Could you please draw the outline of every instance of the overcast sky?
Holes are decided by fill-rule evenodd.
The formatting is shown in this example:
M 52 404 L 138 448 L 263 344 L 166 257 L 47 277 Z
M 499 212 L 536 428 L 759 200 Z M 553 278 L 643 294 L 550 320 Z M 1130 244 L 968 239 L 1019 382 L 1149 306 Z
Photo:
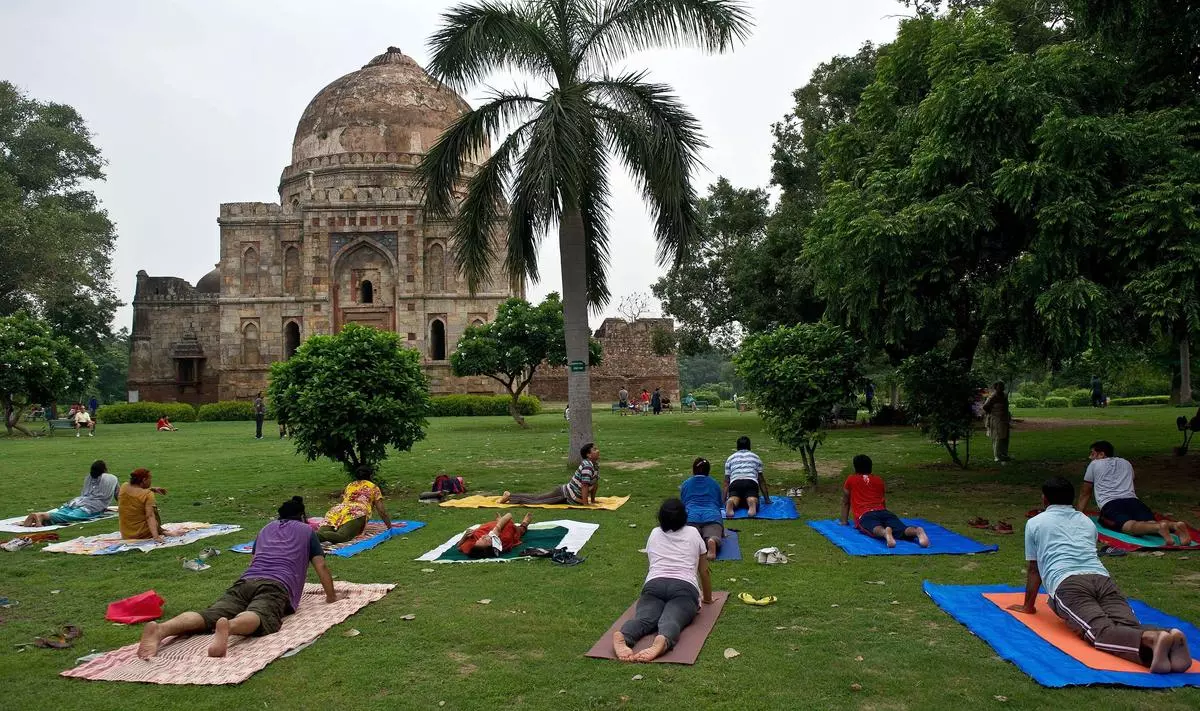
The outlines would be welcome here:
M 439 13 L 454 3 L 441 0 L 257 0 L 172 0 L 5 0 L 0 5 L 0 25 L 6 29 L 0 47 L 0 79 L 10 80 L 35 98 L 72 105 L 84 116 L 107 162 L 107 180 L 95 189 L 119 230 L 113 270 L 115 286 L 125 302 L 132 299 L 137 270 L 195 281 L 212 268 L 219 256 L 218 207 L 222 202 L 277 201 L 280 171 L 289 164 L 296 123 L 308 102 L 324 85 L 360 67 L 392 44 L 425 65 L 426 39 L 439 23 Z M 770 178 L 771 125 L 791 110 L 791 92 L 806 82 L 816 65 L 834 55 L 853 53 L 864 41 L 889 42 L 905 9 L 897 0 L 750 0 L 756 26 L 750 41 L 726 55 L 707 55 L 686 48 L 648 52 L 631 57 L 626 66 L 649 69 L 652 80 L 671 84 L 700 121 L 710 146 L 703 155 L 707 170 L 696 178 L 701 194 L 720 175 L 739 187 L 766 186 Z M 621 296 L 645 290 L 660 276 L 648 214 L 631 182 L 622 172 L 613 180 L 611 304 L 605 313 L 614 315 Z M 531 300 L 561 288 L 556 238 L 543 240 L 540 258 L 542 281 L 529 289 Z M 130 325 L 129 306 L 118 311 L 116 326 Z M 509 78 L 495 75 L 488 82 L 497 87 L 509 87 Z

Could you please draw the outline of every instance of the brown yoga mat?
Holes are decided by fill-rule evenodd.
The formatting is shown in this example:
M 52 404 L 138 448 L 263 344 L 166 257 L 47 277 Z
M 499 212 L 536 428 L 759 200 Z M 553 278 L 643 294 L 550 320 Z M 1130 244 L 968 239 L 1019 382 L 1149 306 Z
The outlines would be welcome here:
M 673 649 L 653 661 L 690 665 L 695 663 L 707 637 L 711 632 L 729 595 L 729 592 L 717 591 L 713 593 L 713 603 L 701 606 L 700 613 L 682 632 L 679 640 Z M 636 601 L 603 635 L 584 656 L 603 659 L 616 659 L 612 643 L 612 636 L 623 624 L 635 615 Z M 643 637 L 634 647 L 634 651 L 640 651 L 650 646 L 655 638 L 653 634 Z

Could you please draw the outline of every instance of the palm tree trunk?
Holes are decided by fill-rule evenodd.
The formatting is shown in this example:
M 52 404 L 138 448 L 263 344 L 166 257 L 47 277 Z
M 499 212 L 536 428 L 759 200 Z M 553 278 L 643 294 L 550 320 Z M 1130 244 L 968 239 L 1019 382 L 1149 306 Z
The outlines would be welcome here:
M 569 207 L 563 214 L 559 227 L 560 260 L 563 284 L 563 306 L 566 354 L 568 362 L 569 452 L 569 461 L 573 467 L 581 461 L 580 446 L 593 440 L 590 389 L 590 374 L 588 370 L 590 329 L 588 321 L 586 249 L 583 221 L 577 208 Z M 583 369 L 578 371 L 571 368 L 569 363 L 583 363 Z

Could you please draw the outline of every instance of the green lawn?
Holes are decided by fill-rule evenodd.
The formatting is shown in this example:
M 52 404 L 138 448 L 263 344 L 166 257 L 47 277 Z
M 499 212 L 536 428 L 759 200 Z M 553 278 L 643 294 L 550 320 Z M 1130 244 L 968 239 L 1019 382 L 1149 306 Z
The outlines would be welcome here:
M 799 457 L 768 440 L 756 415 L 725 412 L 624 418 L 597 411 L 603 494 L 634 495 L 618 512 L 534 512 L 597 522 L 602 526 L 583 552 L 588 562 L 565 570 L 545 562 L 428 566 L 412 559 L 489 513 L 421 505 L 414 496 L 441 470 L 465 476 L 472 492 L 545 489 L 564 480 L 567 433 L 560 413 L 534 416 L 524 432 L 506 418 L 437 419 L 412 453 L 394 455 L 383 465 L 392 516 L 428 521 L 427 528 L 350 559 L 329 559 L 335 577 L 356 582 L 395 582 L 396 589 L 294 657 L 278 660 L 237 688 L 176 687 L 69 680 L 56 675 L 84 654 L 133 642 L 139 630 L 103 621 L 106 603 L 152 588 L 167 600 L 166 615 L 205 606 L 238 576 L 249 559 L 228 553 L 198 574 L 180 566 L 206 545 L 228 546 L 250 538 L 284 498 L 302 493 L 314 515 L 335 498 L 345 479 L 333 463 L 305 463 L 285 441 L 252 439 L 253 423 L 185 423 L 177 434 L 155 434 L 151 425 L 101 426 L 95 438 L 0 439 L 0 470 L 7 485 L 3 516 L 49 508 L 75 495 L 91 460 L 102 457 L 122 480 L 134 467 L 148 467 L 171 495 L 159 498 L 164 519 L 241 523 L 248 531 L 163 551 L 91 558 L 26 551 L 0 554 L 0 594 L 20 601 L 20 606 L 0 610 L 0 685 L 4 708 L 440 708 L 605 709 L 609 708 L 744 709 L 850 708 L 879 709 L 1079 707 L 1185 709 L 1200 708 L 1200 692 L 1041 688 L 931 603 L 921 591 L 921 582 L 1022 584 L 1021 523 L 1026 510 L 1040 503 L 1037 485 L 1051 472 L 1080 480 L 1090 440 L 1106 437 L 1139 469 L 1139 493 L 1158 509 L 1197 519 L 1200 452 L 1180 460 L 1169 457 L 1177 412 L 1169 407 L 1022 411 L 1017 417 L 1066 419 L 1059 422 L 1025 422 L 1014 428 L 1011 465 L 1000 469 L 983 457 L 966 473 L 952 468 L 944 452 L 908 429 L 847 428 L 834 431 L 817 454 L 824 478 L 820 492 L 807 491 L 799 504 L 802 518 L 832 518 L 839 508 L 840 482 L 854 453 L 868 452 L 888 482 L 892 510 L 933 519 L 980 540 L 1001 543 L 997 555 L 879 558 L 850 558 L 800 522 L 742 522 L 743 562 L 715 564 L 714 588 L 777 595 L 780 603 L 763 609 L 730 602 L 695 666 L 631 666 L 581 657 L 635 597 L 645 573 L 643 546 L 660 499 L 674 493 L 695 456 L 706 456 L 718 467 L 740 433 L 752 436 L 773 487 L 800 485 Z M 1200 620 L 1200 557 L 1135 555 L 1107 563 L 1125 592 L 1192 621 Z M 14 647 L 68 622 L 86 631 L 72 651 Z M 964 521 L 976 516 L 1012 519 L 1018 535 L 1003 538 L 966 528 Z M 767 568 L 752 562 L 753 549 L 770 544 L 793 554 L 792 564 Z M 67 537 L 111 531 L 111 522 L 67 529 Z M 721 652 L 730 646 L 742 654 L 727 661 Z

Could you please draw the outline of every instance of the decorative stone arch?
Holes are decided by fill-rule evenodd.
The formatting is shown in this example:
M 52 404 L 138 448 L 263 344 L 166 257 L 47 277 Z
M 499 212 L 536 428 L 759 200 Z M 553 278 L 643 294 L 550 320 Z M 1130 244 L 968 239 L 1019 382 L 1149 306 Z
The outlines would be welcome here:
M 332 295 L 335 306 L 335 329 L 352 322 L 387 330 L 395 329 L 395 300 L 400 288 L 397 278 L 399 271 L 394 250 L 374 239 L 360 236 L 337 250 L 331 259 Z
M 336 273 L 345 259 L 362 247 L 366 246 L 376 251 L 386 259 L 393 270 L 398 270 L 398 265 L 395 255 L 382 247 L 378 242 L 364 237 L 358 237 L 337 250 L 332 257 L 330 262 L 333 266 L 334 273 Z
M 261 365 L 260 333 L 258 324 L 254 321 L 248 321 L 241 326 L 242 346 L 242 361 L 243 365 Z
M 302 273 L 299 248 L 293 245 L 290 245 L 285 248 L 284 255 L 284 292 L 287 294 L 297 294 L 300 288 Z
M 446 261 L 445 246 L 439 241 L 435 241 L 428 244 L 425 256 L 425 280 L 427 293 L 444 293 L 446 289 Z
M 287 319 L 283 328 L 284 344 L 284 356 L 285 360 L 291 358 L 299 347 L 301 343 L 301 330 L 299 321 L 296 319 Z
M 475 318 L 472 322 L 471 325 L 477 327 L 482 326 L 485 324 L 484 320 L 479 318 Z
M 430 321 L 429 328 L 429 356 L 432 361 L 444 361 L 447 357 L 447 337 L 445 320 L 441 317 L 435 317 Z
M 242 294 L 247 295 L 257 295 L 259 287 L 259 266 L 260 262 L 258 250 L 254 245 L 249 245 L 244 248 L 241 255 L 241 260 Z

